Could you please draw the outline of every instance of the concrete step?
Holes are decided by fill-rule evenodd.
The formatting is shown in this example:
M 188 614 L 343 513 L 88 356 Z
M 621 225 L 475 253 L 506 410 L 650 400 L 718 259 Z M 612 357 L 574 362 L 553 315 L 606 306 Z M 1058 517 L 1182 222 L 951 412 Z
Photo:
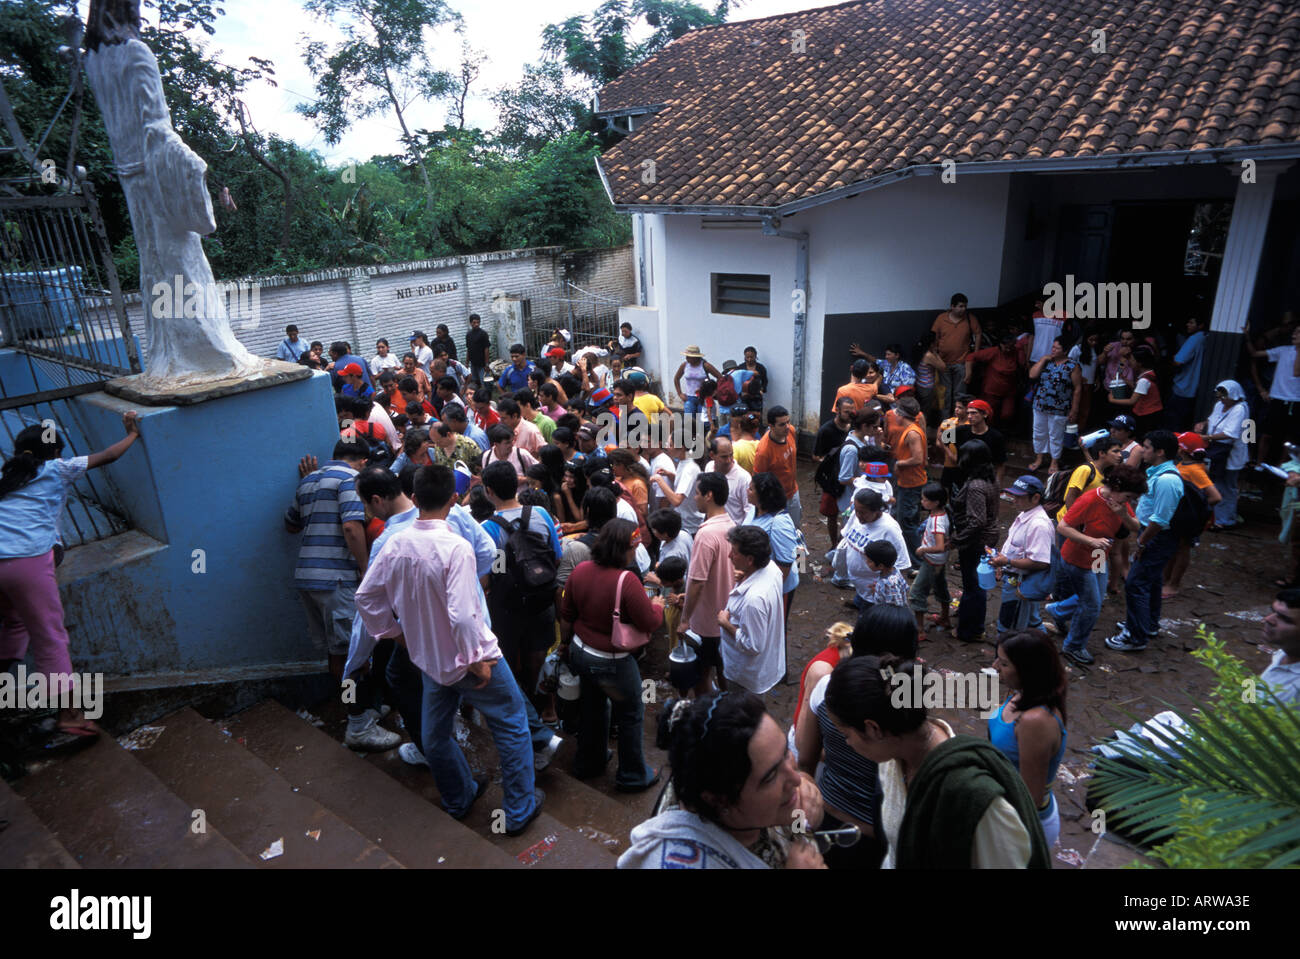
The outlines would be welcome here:
M 585 785 L 600 793 L 613 803 L 624 809 L 624 821 L 630 823 L 628 830 L 648 818 L 664 782 L 670 777 L 667 752 L 658 748 L 655 743 L 657 723 L 662 704 L 662 697 L 660 702 L 646 704 L 642 729 L 643 751 L 646 763 L 652 768 L 662 771 L 659 784 L 642 793 L 626 793 L 618 791 L 615 778 L 618 766 L 618 742 L 611 737 L 607 745 L 613 754 L 603 774 L 580 781 Z M 577 749 L 577 736 L 565 736 L 565 743 L 558 752 L 551 766 L 568 771 L 572 769 Z M 643 667 L 643 675 L 653 679 L 658 673 Z M 665 690 L 667 683 L 659 683 Z M 626 833 L 622 838 L 626 844 Z
M 7 826 L 0 830 L 0 869 L 30 868 L 51 869 L 76 869 L 81 867 L 54 834 L 48 829 L 8 784 L 0 779 L 0 820 L 7 821 Z
M 224 721 L 232 737 L 304 794 L 324 806 L 405 866 L 418 868 L 499 868 L 516 866 L 515 860 L 474 832 L 372 768 L 369 763 L 277 703 L 268 700 Z
M 191 830 L 193 805 L 176 796 L 144 765 L 112 739 L 106 737 L 73 756 L 36 766 L 14 789 L 84 868 L 251 868 L 251 862 L 209 822 L 204 833 Z
M 162 731 L 146 745 L 142 743 L 135 756 L 181 798 L 195 808 L 203 809 L 209 823 L 213 824 L 256 865 L 269 868 L 402 868 L 397 861 L 317 802 L 294 788 L 268 765 L 188 707 L 158 719 L 153 725 Z M 279 842 L 283 852 L 263 860 L 261 854 Z
M 493 813 L 503 807 L 499 760 L 488 731 L 470 724 L 471 736 L 461 742 L 474 775 L 491 779 L 491 784 L 463 822 L 523 863 L 541 868 L 611 868 L 627 843 L 624 809 L 553 766 L 537 775 L 536 784 L 547 794 L 542 813 L 519 838 L 492 831 L 494 823 L 499 831 L 504 820 Z M 431 773 L 424 766 L 410 766 L 393 752 L 367 756 L 368 761 L 431 803 L 440 805 L 441 798 Z

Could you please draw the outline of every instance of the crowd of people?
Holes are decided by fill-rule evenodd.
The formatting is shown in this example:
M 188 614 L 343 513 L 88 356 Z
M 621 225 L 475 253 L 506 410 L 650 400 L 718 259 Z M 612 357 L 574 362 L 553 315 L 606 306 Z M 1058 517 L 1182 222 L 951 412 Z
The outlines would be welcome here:
M 358 750 L 390 750 L 431 772 L 446 812 L 462 819 L 485 790 L 458 744 L 457 727 L 475 716 L 492 734 L 500 761 L 506 832 L 520 835 L 543 809 L 535 774 L 555 759 L 563 728 L 576 734 L 573 775 L 602 777 L 617 753 L 614 786 L 629 793 L 650 790 L 664 778 L 644 754 L 644 654 L 654 635 L 666 635 L 676 700 L 663 705 L 656 737 L 672 763 L 653 816 L 633 831 L 623 868 L 1048 866 L 1060 823 L 1052 786 L 1068 740 L 1066 661 L 1086 669 L 1101 651 L 1094 637 L 1106 603 L 1125 604 L 1106 650 L 1139 655 L 1159 636 L 1161 603 L 1182 588 L 1200 535 L 1232 526 L 1253 439 L 1262 463 L 1280 455 L 1287 568 L 1263 631 L 1278 651 L 1264 677 L 1285 701 L 1300 698 L 1299 453 L 1292 444 L 1300 385 L 1299 332 L 1283 330 L 1292 345 L 1252 347 L 1252 359 L 1276 361 L 1265 427 L 1254 437 L 1247 393 L 1235 379 L 1218 383 L 1210 410 L 1194 407 L 1204 349 L 1203 324 L 1189 319 L 1181 344 L 1122 330 L 1114 337 L 1036 312 L 1024 332 L 1012 324 L 993 346 L 959 294 L 908 356 L 893 342 L 877 357 L 854 343 L 849 373 L 813 443 L 813 489 L 800 490 L 796 431 L 787 408 L 768 401 L 769 376 L 754 347 L 717 366 L 689 345 L 665 395 L 641 364 L 642 344 L 626 323 L 616 339 L 580 344 L 558 329 L 539 357 L 512 343 L 498 360 L 477 315 L 460 352 L 445 326 L 413 331 L 401 356 L 382 339 L 368 362 L 346 342 L 305 344 L 291 325 L 277 355 L 330 373 L 340 435 L 327 462 L 305 455 L 283 521 L 300 540 L 293 584 L 347 709 L 346 744 Z M 24 429 L 0 479 L 1 662 L 13 666 L 28 650 L 46 672 L 72 672 L 55 579 L 58 514 L 77 475 L 122 456 L 140 433 L 130 414 L 124 440 L 97 454 L 62 461 L 57 431 Z M 937 628 L 964 642 L 985 642 L 990 594 L 996 594 L 992 664 L 1004 694 L 982 738 L 959 735 L 917 700 L 899 705 L 891 675 L 927 675 L 920 644 Z M 825 574 L 853 613 L 828 629 L 826 647 L 802 664 L 789 648 L 787 624 L 802 583 Z M 830 545 L 822 568 L 808 558 L 801 494 L 815 495 Z M 769 710 L 773 689 L 798 686 L 794 721 L 784 731 Z M 86 716 L 66 709 L 58 723 L 68 735 L 98 735 Z M 1035 460 L 1013 472 L 1008 449 L 1018 439 L 1031 443 Z M 405 736 L 379 722 L 395 708 Z

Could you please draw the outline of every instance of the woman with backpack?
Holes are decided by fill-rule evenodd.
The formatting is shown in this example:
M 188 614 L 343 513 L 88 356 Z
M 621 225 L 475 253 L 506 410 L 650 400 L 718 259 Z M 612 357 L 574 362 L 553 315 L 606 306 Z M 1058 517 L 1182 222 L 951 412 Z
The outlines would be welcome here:
M 14 439 L 14 452 L 0 472 L 0 672 L 23 660 L 31 644 L 35 672 L 45 677 L 51 698 L 63 695 L 73 674 L 67 631 L 56 576 L 56 565 L 62 557 L 60 518 L 72 486 L 89 470 L 109 464 L 121 457 L 140 435 L 136 411 L 122 415 L 126 436 L 106 449 L 84 456 L 60 459 L 65 444 L 61 432 L 52 425 L 38 424 L 23 428 Z M 79 708 L 60 708 L 55 726 L 59 733 L 88 738 L 98 737 L 100 730 Z
M 625 520 L 613 519 L 605 523 L 591 548 L 591 559 L 578 564 L 567 580 L 560 605 L 561 657 L 580 679 L 580 723 L 574 773 L 579 779 L 601 775 L 612 755 L 607 747 L 611 715 L 619 730 L 616 787 L 621 792 L 642 792 L 658 782 L 661 774 L 645 763 L 642 732 L 644 714 L 642 679 L 633 653 L 615 644 L 617 628 L 629 628 L 647 635 L 663 623 L 663 598 L 648 598 L 636 567 L 637 526 Z

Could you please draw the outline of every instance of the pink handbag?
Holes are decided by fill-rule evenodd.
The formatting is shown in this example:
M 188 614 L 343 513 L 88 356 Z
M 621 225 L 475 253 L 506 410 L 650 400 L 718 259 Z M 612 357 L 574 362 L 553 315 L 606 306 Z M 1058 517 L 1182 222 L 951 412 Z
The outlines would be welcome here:
M 629 570 L 624 570 L 620 575 L 616 589 L 616 593 L 611 634 L 611 644 L 616 651 L 623 652 L 632 652 L 648 644 L 651 638 L 649 634 L 623 622 L 620 611 L 622 586 L 625 578 L 631 574 Z

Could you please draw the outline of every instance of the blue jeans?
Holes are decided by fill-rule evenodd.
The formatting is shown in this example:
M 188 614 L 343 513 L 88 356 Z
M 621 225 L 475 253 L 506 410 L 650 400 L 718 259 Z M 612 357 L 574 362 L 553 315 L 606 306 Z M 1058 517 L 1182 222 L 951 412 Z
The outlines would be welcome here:
M 635 659 L 630 655 L 612 659 L 596 656 L 572 644 L 569 654 L 569 666 L 580 680 L 578 752 L 575 761 L 575 774 L 581 777 L 597 776 L 605 767 L 611 712 L 618 725 L 618 762 L 617 785 L 632 788 L 644 786 L 653 779 L 654 771 L 645 764 L 642 733 L 644 715 L 642 680 Z
M 1224 469 L 1220 476 L 1216 477 L 1215 482 L 1222 496 L 1221 500 L 1214 508 L 1214 523 L 1223 526 L 1231 526 L 1237 522 L 1237 508 L 1239 495 L 1238 480 L 1241 471 Z
M 898 487 L 896 491 L 897 502 L 895 509 L 895 517 L 901 528 L 903 539 L 914 567 L 917 562 L 916 550 L 920 544 L 919 529 L 922 523 L 921 512 L 921 494 L 923 487 L 906 488 Z
M 507 829 L 517 828 L 527 820 L 536 807 L 534 766 L 523 697 L 509 669 L 502 660 L 492 665 L 488 684 L 480 689 L 473 688 L 478 680 L 468 674 L 454 685 L 442 686 L 424 673 L 423 750 L 430 765 L 445 810 L 454 817 L 462 817 L 468 812 L 476 793 L 476 784 L 463 751 L 454 738 L 454 717 L 462 699 L 478 709 L 486 720 L 500 759 L 502 776 L 503 802 Z
M 1025 575 L 1021 574 L 1019 586 L 1010 586 L 1004 573 L 997 629 L 999 633 L 1023 631 L 1035 625 L 1035 618 L 1041 625 L 1041 617 L 1036 616 L 1038 602 L 1047 596 L 1053 582 L 1051 567 Z
M 1141 553 L 1132 561 L 1125 585 L 1127 608 L 1126 624 L 1132 644 L 1145 645 L 1153 638 L 1159 627 L 1162 600 L 1161 593 L 1164 568 L 1175 552 L 1178 544 L 1177 539 L 1171 531 L 1164 529 L 1149 541 Z
M 1110 565 L 1104 562 L 1102 572 L 1096 573 L 1090 568 L 1081 568 L 1067 562 L 1062 562 L 1061 570 L 1064 586 L 1060 597 L 1077 596 L 1078 606 L 1071 619 L 1069 632 L 1063 644 L 1064 649 L 1074 651 L 1085 650 L 1092 630 L 1098 620 L 1106 593 Z
M 701 409 L 701 401 L 698 395 L 688 395 L 684 401 L 684 410 L 683 414 L 685 418 L 690 418 L 698 415 Z

